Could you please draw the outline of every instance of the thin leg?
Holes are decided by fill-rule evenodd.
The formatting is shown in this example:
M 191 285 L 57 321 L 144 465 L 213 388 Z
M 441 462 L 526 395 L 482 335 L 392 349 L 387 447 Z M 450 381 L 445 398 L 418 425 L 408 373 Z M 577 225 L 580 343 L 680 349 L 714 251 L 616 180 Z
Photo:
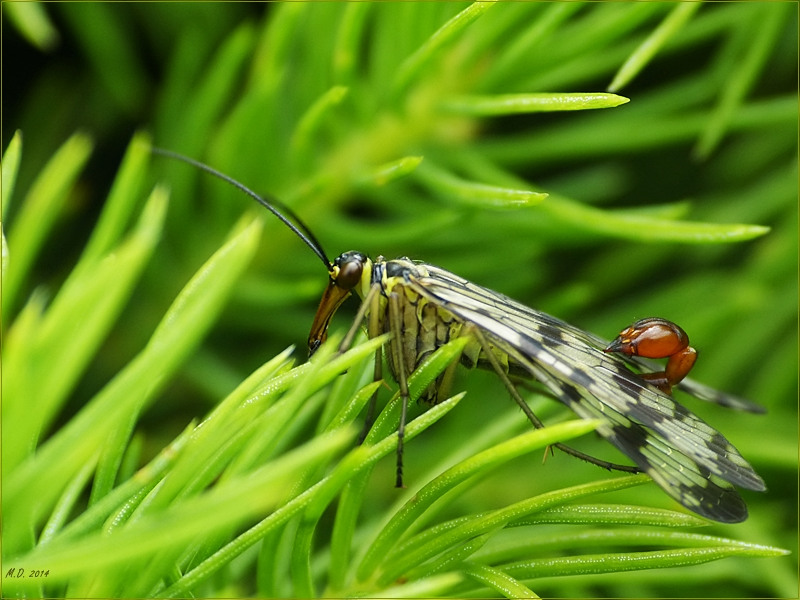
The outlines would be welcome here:
M 378 307 L 378 301 L 380 289 L 380 284 L 373 284 L 361 304 L 351 327 L 341 342 L 338 350 L 340 354 L 349 349 L 356 335 L 364 320 L 368 317 L 368 337 L 372 339 L 380 334 L 380 325 Z M 373 423 L 378 391 L 373 394 L 368 404 L 364 425 L 358 439 L 358 445 L 362 444 Z M 381 348 L 375 352 L 374 373 L 374 381 L 382 380 L 382 373 Z
M 370 303 L 368 319 L 368 337 L 371 339 L 380 335 L 381 329 L 379 307 L 379 296 L 380 286 L 376 284 L 371 287 L 364 304 Z M 372 395 L 368 404 L 363 428 L 358 440 L 359 445 L 363 443 L 374 421 L 376 402 L 377 404 L 378 389 Z M 375 350 L 373 381 L 378 381 L 382 380 L 382 347 Z
M 398 433 L 396 473 L 396 487 L 403 488 L 403 457 L 404 435 L 409 399 L 408 385 L 402 348 L 402 319 L 399 296 L 395 293 L 390 293 L 388 300 L 390 327 L 393 335 L 390 342 L 392 346 L 392 353 L 395 358 L 396 370 L 396 375 L 400 389 L 401 399 L 401 412 Z
M 361 304 L 354 320 L 350 328 L 340 344 L 338 351 L 341 354 L 349 349 L 358 331 L 366 316 L 368 311 L 373 315 L 376 311 L 370 311 L 371 305 L 375 300 L 380 290 L 380 284 L 373 284 L 370 288 L 366 296 Z M 372 331 L 370 331 L 370 338 L 373 338 Z
M 372 395 L 368 403 L 365 418 L 364 425 L 358 439 L 358 444 L 361 445 L 364 441 L 374 421 L 375 411 L 377 401 L 378 389 Z M 382 378 L 382 373 L 381 348 L 376 350 L 374 362 L 374 372 L 373 381 L 380 381 Z

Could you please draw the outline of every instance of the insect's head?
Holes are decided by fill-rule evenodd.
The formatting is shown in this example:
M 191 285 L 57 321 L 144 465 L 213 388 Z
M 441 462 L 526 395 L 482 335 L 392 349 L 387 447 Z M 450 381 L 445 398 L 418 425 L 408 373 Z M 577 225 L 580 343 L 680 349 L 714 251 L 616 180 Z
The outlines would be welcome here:
M 354 289 L 359 295 L 364 296 L 369 287 L 371 278 L 372 262 L 366 255 L 357 251 L 350 251 L 341 254 L 332 263 L 329 270 L 330 281 L 324 293 L 314 319 L 308 341 L 309 355 L 313 354 L 327 337 L 327 331 L 331 318 L 339 307 Z

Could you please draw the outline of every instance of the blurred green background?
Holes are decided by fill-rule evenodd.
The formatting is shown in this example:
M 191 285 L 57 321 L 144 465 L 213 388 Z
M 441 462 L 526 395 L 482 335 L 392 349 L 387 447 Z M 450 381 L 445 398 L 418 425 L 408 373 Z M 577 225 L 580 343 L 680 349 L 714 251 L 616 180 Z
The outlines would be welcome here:
M 58 290 L 87 240 L 124 151 L 135 131 L 149 131 L 155 144 L 205 161 L 258 191 L 278 195 L 302 217 L 332 256 L 346 250 L 425 260 L 608 338 L 637 318 L 658 315 L 680 323 L 701 353 L 693 377 L 767 406 L 766 416 L 740 414 L 689 400 L 687 404 L 733 442 L 767 482 L 767 494 L 745 493 L 752 517 L 726 535 L 790 549 L 797 549 L 798 224 L 797 219 L 797 5 L 780 3 L 720 3 L 699 7 L 619 92 L 631 102 L 601 110 L 479 116 L 452 104 L 466 95 L 606 91 L 625 60 L 679 5 L 666 3 L 510 3 L 493 6 L 451 40 L 436 39 L 430 56 L 415 54 L 438 28 L 468 5 L 460 3 L 63 3 L 23 6 L 4 3 L 2 148 L 19 129 L 24 145 L 14 203 L 3 217 L 4 231 L 13 231 L 15 211 L 43 164 L 70 135 L 81 130 L 94 140 L 94 151 L 14 305 L 3 308 L 12 318 L 33 289 Z M 145 459 L 162 448 L 194 417 L 200 417 L 258 365 L 293 343 L 302 361 L 307 332 L 327 277 L 316 258 L 276 220 L 265 216 L 261 249 L 212 332 L 136 426 L 146 441 Z M 141 201 L 157 181 L 169 185 L 171 197 L 164 235 L 121 319 L 66 403 L 62 423 L 136 354 L 186 280 L 225 239 L 239 215 L 253 209 L 251 200 L 187 166 L 154 157 Z M 795 581 L 797 556 L 766 560 L 731 559 L 690 569 L 679 584 L 657 571 L 626 574 L 624 579 L 550 580 L 536 592 L 552 596 L 789 596 Z M 461 373 L 458 386 L 470 391 L 457 411 L 407 447 L 406 476 L 412 480 L 426 462 L 504 411 L 517 411 L 491 373 Z M 561 468 L 520 462 L 462 502 L 465 511 L 522 498 L 536 490 L 582 481 L 593 467 L 556 457 Z M 769 234 L 747 241 L 703 243 L 702 236 L 669 240 L 659 227 L 606 217 L 635 215 L 771 227 Z M 460 196 L 442 184 L 442 173 L 478 183 L 533 189 L 552 194 L 538 207 L 496 209 Z M 381 183 L 378 168 L 408 155 L 425 157 L 417 172 Z M 383 461 L 371 483 L 376 511 L 391 498 L 391 461 Z M 339 312 L 332 329 L 346 329 L 358 306 L 354 301 Z M 646 500 L 669 507 L 668 499 L 651 485 Z M 581 449 L 612 456 L 599 441 Z

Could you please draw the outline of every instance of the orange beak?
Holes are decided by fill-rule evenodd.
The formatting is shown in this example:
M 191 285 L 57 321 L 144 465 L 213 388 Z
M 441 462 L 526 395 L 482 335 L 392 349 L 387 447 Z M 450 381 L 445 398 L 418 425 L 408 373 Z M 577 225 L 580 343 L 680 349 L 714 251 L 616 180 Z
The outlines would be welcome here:
M 309 356 L 311 356 L 327 338 L 327 332 L 330 321 L 333 315 L 346 298 L 350 295 L 351 291 L 339 286 L 332 280 L 323 295 L 312 325 L 308 340 Z

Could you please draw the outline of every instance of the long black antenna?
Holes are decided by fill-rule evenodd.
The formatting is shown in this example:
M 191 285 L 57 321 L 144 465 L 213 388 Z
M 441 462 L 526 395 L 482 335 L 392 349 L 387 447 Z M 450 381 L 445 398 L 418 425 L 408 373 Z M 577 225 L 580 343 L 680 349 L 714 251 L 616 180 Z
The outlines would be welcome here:
M 309 229 L 296 214 L 293 210 L 273 196 L 269 196 L 269 201 L 236 180 L 205 164 L 173 151 L 151 146 L 151 152 L 157 154 L 182 161 L 210 174 L 228 183 L 246 194 L 266 208 L 288 227 L 321 259 L 327 270 L 331 269 L 331 264 L 320 243 Z

